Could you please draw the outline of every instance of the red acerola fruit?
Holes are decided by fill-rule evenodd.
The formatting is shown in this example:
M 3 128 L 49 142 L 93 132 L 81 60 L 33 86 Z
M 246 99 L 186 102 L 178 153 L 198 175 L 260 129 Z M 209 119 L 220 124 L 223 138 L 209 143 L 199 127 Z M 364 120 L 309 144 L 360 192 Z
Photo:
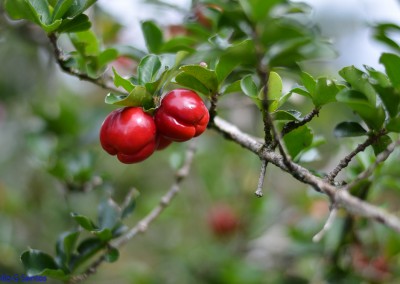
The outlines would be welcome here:
M 193 91 L 185 89 L 175 89 L 164 96 L 159 107 L 156 111 L 154 117 L 157 128 L 159 134 L 169 140 L 180 142 L 186 141 L 203 133 L 205 130 L 209 121 L 209 113 L 207 108 L 201 98 Z
M 157 146 L 156 134 L 156 127 L 152 116 L 143 111 L 143 109 L 139 107 L 127 107 L 115 110 L 108 115 L 101 126 L 100 135 L 100 141 L 103 149 L 111 155 L 117 155 L 117 158 L 123 163 L 130 164 L 142 161 L 149 157 L 155 150 Z
M 173 141 L 169 140 L 166 138 L 162 136 L 158 135 L 157 138 L 157 147 L 156 149 L 157 151 L 162 150 L 169 146 L 172 142 Z
M 216 236 L 223 237 L 228 236 L 236 232 L 239 227 L 239 219 L 237 215 L 234 211 L 229 205 L 223 204 L 218 204 L 213 207 L 209 213 L 208 218 L 208 224 L 212 231 Z

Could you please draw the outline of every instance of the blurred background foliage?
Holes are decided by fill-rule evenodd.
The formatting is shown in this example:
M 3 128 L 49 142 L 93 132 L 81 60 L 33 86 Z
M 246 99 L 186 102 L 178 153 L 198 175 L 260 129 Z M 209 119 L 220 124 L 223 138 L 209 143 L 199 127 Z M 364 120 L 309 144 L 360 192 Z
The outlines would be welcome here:
M 197 140 L 198 149 L 190 176 L 186 179 L 178 197 L 145 234 L 137 237 L 121 250 L 120 258 L 116 263 L 103 265 L 86 283 L 227 283 L 326 283 L 399 283 L 400 240 L 396 234 L 380 225 L 341 214 L 321 243 L 312 243 L 312 237 L 322 228 L 328 213 L 328 200 L 271 166 L 267 170 L 264 198 L 254 198 L 260 167 L 259 159 L 210 130 Z M 1 12 L 0 21 L 0 274 L 24 273 L 18 256 L 29 246 L 52 253 L 57 235 L 76 226 L 69 212 L 75 212 L 95 217 L 99 201 L 111 196 L 120 203 L 132 187 L 140 191 L 135 212 L 127 221 L 127 225 L 133 225 L 155 206 L 174 180 L 174 170 L 181 164 L 187 144 L 175 144 L 139 164 L 126 166 L 104 153 L 99 146 L 98 131 L 105 116 L 116 107 L 103 104 L 106 91 L 62 73 L 56 65 L 47 39 L 40 29 L 25 22 L 12 22 Z M 347 108 L 340 109 L 334 103 L 325 107 L 319 117 L 310 123 L 316 134 L 325 136 L 325 143 L 315 152 L 308 153 L 315 159 L 306 166 L 319 171 L 330 170 L 340 157 L 362 141 L 354 138 L 337 140 L 333 135 L 333 128 L 338 122 L 355 117 Z M 395 211 L 400 209 L 390 196 L 398 196 L 400 189 L 399 151 L 380 168 L 372 183 L 360 185 L 359 194 L 376 203 L 384 202 L 388 209 Z M 262 135 L 262 120 L 256 107 L 247 98 L 231 96 L 220 99 L 220 113 L 242 129 L 258 136 Z M 120 36 L 128 32 L 115 16 L 108 13 L 104 5 L 95 5 L 90 14 L 96 33 L 107 46 L 123 41 Z M 239 221 L 238 230 L 227 236 L 217 236 L 209 225 L 212 208 L 230 205 Z M 154 11 L 155 7 L 173 15 L 184 8 L 154 1 L 137 2 L 139 9 Z M 325 74 L 330 70 L 337 72 L 328 60 L 310 62 L 303 68 L 315 75 Z M 367 150 L 352 165 L 355 173 L 369 165 L 371 151 Z M 302 109 L 305 114 L 312 109 L 312 105 L 299 96 L 293 96 L 289 103 Z M 122 58 L 112 64 L 129 73 L 136 64 L 128 58 Z M 341 19 L 341 15 L 330 15 L 331 26 Z M 173 30 L 174 26 L 163 25 L 167 29 Z M 139 32 L 133 36 L 142 37 Z

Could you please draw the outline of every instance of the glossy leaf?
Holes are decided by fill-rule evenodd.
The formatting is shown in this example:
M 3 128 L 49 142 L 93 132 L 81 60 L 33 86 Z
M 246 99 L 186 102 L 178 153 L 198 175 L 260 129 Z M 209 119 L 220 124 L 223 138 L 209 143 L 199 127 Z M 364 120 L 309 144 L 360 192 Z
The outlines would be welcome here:
M 367 132 L 359 123 L 355 122 L 341 122 L 335 127 L 334 131 L 334 135 L 337 137 L 353 137 L 367 135 Z
M 52 21 L 54 21 L 58 19 L 61 19 L 71 6 L 73 4 L 74 0 L 58 0 L 54 8 L 52 17 Z
M 363 94 L 367 98 L 370 103 L 371 107 L 376 105 L 376 93 L 374 89 L 368 80 L 365 73 L 358 69 L 353 66 L 348 66 L 350 67 L 346 67 L 339 71 L 340 76 L 346 80 L 351 86 L 353 89 Z
M 282 80 L 278 73 L 270 71 L 272 72 L 269 73 L 269 77 L 267 85 L 268 85 L 268 99 L 271 100 L 278 100 L 281 98 L 282 94 L 283 85 Z
M 336 95 L 339 91 L 339 89 L 333 81 L 329 80 L 326 78 L 318 78 L 316 84 L 315 89 L 315 93 L 314 93 L 312 98 L 314 105 L 318 108 L 322 106 L 331 102 L 335 102 L 336 100 Z
M 386 73 L 388 76 L 394 88 L 396 88 L 400 93 L 400 58 L 398 55 L 389 53 L 383 53 L 380 58 L 380 63 L 382 63 L 385 67 Z
M 378 85 L 384 88 L 390 87 L 391 85 L 390 81 L 386 74 L 382 73 L 383 72 L 378 71 L 373 68 L 369 66 L 364 65 L 364 67 L 368 72 L 368 73 L 372 79 L 376 81 L 376 83 L 371 83 L 374 85 Z
M 365 121 L 369 128 L 376 130 L 379 130 L 382 126 L 385 120 L 385 114 L 383 108 L 379 106 L 378 107 L 372 106 L 369 100 L 364 94 L 357 91 L 351 90 L 344 90 L 339 92 L 336 98 L 340 102 L 344 103 L 352 109 Z
M 384 135 L 384 136 L 379 137 L 377 141 L 373 144 L 372 145 L 375 155 L 377 155 L 384 151 L 393 141 L 392 140 L 388 135 Z
M 107 251 L 107 252 L 104 256 L 105 261 L 111 263 L 112 263 L 118 260 L 119 256 L 119 252 L 118 249 L 114 248 L 112 248 Z
M 109 199 L 102 201 L 99 205 L 98 210 L 99 218 L 98 223 L 99 221 L 99 227 L 102 229 L 107 228 L 112 229 L 120 220 L 121 210 L 115 202 L 110 198 Z
M 316 84 L 317 84 L 315 79 L 309 74 L 303 71 L 301 74 L 301 80 L 304 86 L 308 92 L 308 93 L 313 94 L 315 93 L 316 88 Z
M 72 254 L 73 254 L 75 247 L 77 241 L 80 233 L 77 231 L 73 231 L 75 232 L 65 232 L 60 235 L 57 241 L 56 245 L 56 249 L 57 257 L 59 257 L 62 263 L 65 267 L 69 268 L 68 265 Z
M 21 260 L 28 276 L 31 276 L 40 275 L 47 269 L 54 270 L 58 270 L 58 267 L 53 257 L 39 250 L 30 249 L 30 250 L 23 252 L 21 256 Z
M 175 77 L 175 82 L 184 87 L 186 87 L 193 90 L 206 95 L 209 95 L 210 92 L 208 88 L 201 83 L 198 79 L 186 73 L 182 72 Z
M 97 60 L 98 62 L 98 68 L 100 69 L 104 67 L 108 64 L 113 61 L 118 57 L 118 53 L 116 49 L 110 48 L 103 50 L 98 56 Z
M 277 121 L 300 121 L 301 119 L 301 113 L 295 110 L 278 110 L 272 113 L 272 118 Z
M 204 86 L 208 89 L 209 93 L 213 93 L 217 91 L 218 87 L 218 83 L 215 71 L 199 65 L 185 65 L 179 68 L 182 72 L 195 78 L 196 79 Z
M 258 98 L 258 89 L 252 77 L 252 75 L 246 75 L 240 82 L 241 88 L 244 94 L 247 96 L 254 98 Z
M 289 155 L 294 159 L 296 159 L 299 154 L 313 143 L 313 135 L 312 131 L 308 126 L 304 125 L 304 126 L 299 127 L 290 132 L 283 137 L 284 142 Z
M 163 44 L 160 50 L 160 52 L 165 53 L 174 53 L 180 51 L 186 51 L 191 52 L 195 51 L 193 47 L 193 46 L 196 42 L 195 38 L 184 36 L 178 36 L 172 38 Z
M 129 95 L 120 95 L 112 93 L 107 94 L 106 98 L 105 99 L 105 103 L 110 104 L 122 106 L 140 106 L 145 108 L 146 109 L 153 107 L 153 100 L 151 95 L 149 94 L 144 86 L 136 86 L 133 90 Z
M 86 31 L 74 33 L 69 34 L 72 43 L 79 53 L 85 56 L 96 56 L 99 54 L 100 48 L 98 40 L 96 36 L 93 31 L 87 30 L 89 31 Z
M 374 88 L 376 89 L 378 94 L 390 117 L 395 117 L 399 114 L 400 108 L 399 110 L 400 104 L 400 92 L 390 86 L 391 87 L 382 87 L 379 85 L 375 85 Z
M 156 76 L 161 67 L 161 62 L 158 56 L 150 54 L 143 58 L 140 62 L 138 68 L 138 78 L 139 84 L 144 84 L 150 82 L 152 82 L 156 80 Z
M 40 1 L 34 0 L 25 0 L 25 1 L 29 6 L 36 19 L 36 21 L 34 22 L 40 23 L 41 26 L 49 25 L 52 23 L 51 16 L 48 3 L 47 0 L 38 0 Z
M 88 16 L 84 14 L 81 14 L 72 19 L 66 19 L 62 21 L 62 23 L 57 30 L 57 32 L 64 33 L 71 33 L 85 31 L 91 28 L 91 23 L 89 20 Z
M 267 0 L 269 1 L 261 0 L 238 0 L 241 5 L 243 9 L 248 16 L 250 18 L 254 21 L 256 22 L 264 20 L 267 16 L 269 12 L 273 7 L 281 2 L 281 0 Z
M 117 87 L 121 87 L 126 91 L 129 93 L 130 93 L 135 89 L 135 85 L 131 83 L 131 81 L 122 77 L 118 73 L 115 69 L 116 68 L 112 68 L 114 75 L 114 85 Z
M 130 215 L 132 214 L 136 207 L 136 200 L 133 198 L 131 198 L 130 202 L 123 207 L 122 210 L 121 215 L 121 219 L 125 219 L 126 218 Z
M 232 93 L 240 93 L 242 91 L 241 86 L 241 79 L 230 84 L 224 88 L 222 94 L 223 92 L 223 96 L 224 95 Z
M 68 10 L 64 15 L 65 18 L 73 18 L 77 16 L 82 13 L 95 3 L 98 0 L 75 0 Z
M 72 218 L 84 229 L 88 231 L 90 231 L 97 230 L 98 228 L 91 219 L 86 216 L 77 214 L 75 213 L 71 213 Z
M 28 3 L 24 0 L 5 0 L 4 5 L 4 7 L 10 17 L 15 20 L 24 19 L 26 19 L 35 23 L 40 24 L 37 20 L 36 14 L 32 12 Z
M 145 39 L 146 45 L 150 53 L 158 53 L 160 50 L 163 44 L 163 35 L 161 29 L 152 21 L 144 21 L 141 26 L 142 27 L 142 31 Z

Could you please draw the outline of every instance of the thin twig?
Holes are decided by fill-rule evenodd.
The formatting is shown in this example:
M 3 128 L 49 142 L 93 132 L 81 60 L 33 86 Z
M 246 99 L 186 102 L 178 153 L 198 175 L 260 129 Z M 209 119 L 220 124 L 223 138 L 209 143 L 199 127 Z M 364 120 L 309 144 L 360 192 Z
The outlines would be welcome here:
M 324 236 L 327 232 L 332 226 L 335 219 L 336 219 L 338 209 L 335 205 L 331 207 L 330 213 L 326 222 L 321 230 L 312 238 L 313 242 L 319 242 Z
M 242 132 L 239 128 L 219 117 L 215 117 L 213 128 L 222 134 L 226 138 L 231 140 L 252 152 L 262 159 L 264 159 L 270 163 L 289 173 L 295 178 L 303 183 L 308 184 L 317 190 L 327 195 L 331 200 L 331 202 L 344 209 L 349 213 L 367 218 L 382 223 L 400 233 L 400 219 L 396 216 L 378 207 L 353 196 L 346 190 L 340 190 L 325 180 L 318 177 L 313 174 L 307 169 L 297 164 L 293 163 L 291 168 L 288 168 L 282 155 L 278 154 L 273 151 L 263 148 L 263 144 L 256 139 L 246 133 Z
M 281 132 L 281 136 L 283 137 L 284 136 L 290 132 L 302 126 L 311 121 L 314 117 L 319 115 L 320 108 L 316 108 L 311 111 L 311 112 L 306 115 L 305 115 L 303 119 L 299 121 L 291 121 L 285 124 Z
M 355 150 L 354 150 L 345 157 L 339 163 L 326 177 L 327 180 L 333 184 L 334 180 L 341 170 L 342 170 L 348 166 L 348 165 L 351 161 L 358 153 L 362 152 L 369 146 L 376 142 L 378 138 L 386 134 L 386 131 L 383 130 L 374 135 L 372 135 L 362 143 L 357 146 Z
M 371 166 L 361 173 L 350 183 L 346 185 L 343 189 L 348 190 L 355 186 L 358 182 L 367 178 L 373 174 L 374 170 L 392 154 L 396 147 L 400 145 L 400 139 L 399 139 L 394 142 L 393 142 L 382 152 L 377 156 L 375 161 Z
M 110 243 L 109 247 L 114 248 L 118 248 L 126 244 L 127 242 L 140 233 L 145 233 L 149 226 L 168 206 L 176 195 L 180 192 L 180 186 L 182 182 L 188 175 L 190 171 L 191 165 L 194 157 L 195 149 L 194 143 L 191 143 L 187 151 L 184 163 L 180 169 L 176 173 L 174 182 L 170 188 L 161 199 L 158 205 L 146 216 L 142 219 L 133 227 L 127 232 L 119 238 Z M 73 284 L 81 282 L 85 280 L 90 276 L 96 273 L 98 267 L 105 261 L 106 252 L 97 259 L 81 274 L 74 277 L 70 279 L 69 283 Z
M 211 123 L 212 125 L 214 119 L 217 114 L 217 107 L 219 95 L 219 93 L 216 93 L 211 96 L 210 101 L 211 104 L 209 110 L 210 117 L 209 122 L 210 120 L 208 128 L 209 127 L 211 127 Z
M 261 168 L 259 177 L 258 182 L 257 188 L 255 192 L 255 195 L 258 197 L 262 197 L 263 195 L 263 188 L 266 172 L 266 170 L 268 163 L 266 160 L 262 159 L 261 162 Z
M 124 94 L 123 92 L 116 88 L 112 86 L 111 86 L 101 78 L 93 78 L 84 73 L 82 73 L 66 65 L 65 57 L 62 51 L 59 47 L 57 41 L 58 39 L 56 34 L 53 33 L 48 36 L 53 49 L 56 61 L 62 70 L 67 73 L 73 76 L 77 77 L 81 80 L 87 81 L 93 83 L 98 86 L 105 89 L 118 94 Z

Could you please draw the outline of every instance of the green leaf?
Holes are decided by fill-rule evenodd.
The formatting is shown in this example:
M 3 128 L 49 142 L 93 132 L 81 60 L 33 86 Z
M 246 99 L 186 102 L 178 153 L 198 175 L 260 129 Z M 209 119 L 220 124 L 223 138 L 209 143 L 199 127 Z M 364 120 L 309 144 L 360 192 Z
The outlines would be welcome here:
M 89 259 L 98 252 L 106 246 L 105 242 L 96 237 L 92 237 L 84 240 L 78 245 L 77 249 L 78 255 L 74 254 L 72 257 L 71 262 L 71 269 L 74 269 Z
M 39 24 L 41 23 L 37 21 L 37 18 L 36 13 L 32 12 L 29 5 L 26 1 L 22 0 L 5 0 L 4 7 L 9 16 L 14 20 L 25 19 L 35 23 Z
M 316 84 L 317 84 L 315 79 L 309 74 L 303 71 L 301 74 L 301 79 L 304 86 L 308 92 L 308 93 L 313 94 L 315 93 L 316 88 Z
M 117 87 L 121 87 L 126 91 L 129 93 L 130 93 L 134 90 L 136 86 L 133 84 L 132 84 L 130 80 L 124 78 L 118 74 L 114 67 L 112 68 L 114 75 L 114 85 Z
M 241 86 L 241 80 L 238 80 L 234 82 L 225 87 L 222 93 L 225 95 L 231 93 L 240 93 L 242 91 Z
M 99 218 L 98 223 L 99 221 L 99 227 L 102 229 L 109 228 L 107 229 L 112 229 L 120 220 L 121 210 L 115 202 L 110 198 L 107 198 L 109 199 L 105 200 L 99 204 L 98 210 Z
M 374 89 L 370 83 L 369 82 L 365 73 L 358 69 L 353 66 L 348 66 L 350 67 L 346 67 L 339 71 L 340 76 L 346 80 L 350 84 L 353 89 L 365 95 L 365 96 L 373 107 L 376 105 L 376 93 Z
M 111 263 L 112 263 L 118 260 L 119 256 L 119 252 L 118 249 L 114 248 L 112 248 L 107 251 L 107 252 L 104 256 L 105 261 Z
M 105 228 L 100 230 L 91 231 L 91 233 L 98 237 L 101 241 L 106 242 L 112 239 L 113 237 L 112 230 L 109 228 Z
M 272 113 L 272 116 L 273 120 L 279 121 L 300 121 L 301 119 L 301 113 L 295 110 L 277 110 Z
M 387 123 L 386 128 L 389 132 L 391 132 L 400 133 L 400 117 L 395 117 L 397 118 L 393 118 Z
M 373 68 L 369 66 L 364 65 L 364 67 L 368 72 L 368 73 L 372 79 L 373 79 L 377 82 L 375 84 L 373 83 L 371 84 L 375 85 L 377 84 L 384 88 L 389 87 L 391 87 L 391 84 L 389 79 L 386 74 L 382 73 L 383 72 L 378 71 Z
M 386 72 L 393 86 L 393 87 L 397 89 L 397 91 L 400 91 L 400 58 L 398 55 L 389 53 L 383 53 L 380 58 L 380 62 L 384 65 Z
M 56 246 L 56 252 L 61 261 L 61 264 L 68 269 L 69 269 L 69 262 L 72 254 L 73 254 L 75 247 L 77 241 L 80 233 L 79 231 L 75 231 L 73 232 L 65 232 L 60 235 L 57 241 Z
M 364 94 L 354 90 L 343 90 L 339 92 L 336 98 L 339 102 L 345 103 L 347 105 L 357 113 L 366 123 L 370 129 L 379 130 L 382 126 L 385 120 L 385 112 L 381 106 L 376 107 L 371 105 L 370 101 L 368 99 Z
M 160 50 L 160 52 L 165 53 L 174 53 L 180 51 L 185 51 L 192 52 L 196 50 L 193 47 L 196 42 L 197 41 L 193 38 L 184 36 L 178 36 L 172 38 L 163 44 Z
M 281 98 L 282 94 L 283 85 L 282 80 L 278 73 L 274 72 L 271 71 L 269 75 L 268 84 L 267 82 L 268 88 L 268 99 L 271 100 L 278 100 Z M 260 99 L 263 99 L 261 96 Z
M 73 18 L 84 12 L 86 10 L 98 0 L 74 0 L 74 3 L 73 3 L 65 14 L 64 17 L 67 18 Z
M 39 23 L 42 26 L 50 25 L 52 22 L 49 7 L 47 0 L 26 0 L 32 12 L 35 16 L 36 20 L 35 22 Z
M 400 100 L 400 92 L 395 89 L 392 87 L 381 87 L 380 85 L 376 85 L 373 87 L 377 90 L 378 94 L 382 101 L 390 117 L 392 118 L 397 116 L 399 112 Z
M 304 126 L 299 127 L 290 132 L 283 137 L 284 142 L 289 155 L 295 160 L 301 152 L 309 147 L 313 141 L 313 135 L 312 131 L 308 126 L 304 125 Z
M 241 3 L 242 8 L 249 18 L 256 22 L 263 21 L 267 16 L 269 12 L 273 7 L 281 2 L 281 0 L 267 0 L 269 1 L 263 0 L 239 0 L 240 5 Z
M 353 137 L 367 135 L 367 132 L 359 123 L 355 122 L 341 122 L 335 127 L 334 132 L 335 137 Z
M 100 48 L 98 40 L 96 36 L 93 31 L 89 30 L 87 31 L 86 31 L 74 33 L 69 34 L 71 41 L 78 52 L 84 56 L 96 56 L 99 54 Z
M 295 88 L 290 91 L 291 93 L 295 93 L 309 98 L 312 99 L 312 95 L 306 90 L 301 87 L 296 87 L 298 88 Z
M 54 270 L 58 270 L 58 267 L 52 256 L 49 255 L 39 250 L 30 249 L 30 250 L 23 252 L 21 256 L 21 260 L 28 276 L 32 276 L 39 275 L 46 269 Z
M 372 145 L 374 152 L 375 155 L 377 155 L 386 150 L 387 147 L 393 142 L 391 138 L 387 135 L 385 135 L 380 137 L 379 137 L 377 141 L 373 144 Z
M 143 85 L 143 84 L 151 82 L 153 82 L 156 80 L 156 76 L 162 65 L 160 59 L 157 55 L 150 54 L 143 58 L 140 62 L 138 68 L 138 78 L 139 84 Z
M 206 95 L 209 95 L 209 89 L 205 86 L 196 78 L 186 73 L 182 72 L 175 77 L 175 82 L 182 86 Z
M 197 79 L 203 85 L 209 90 L 209 92 L 204 94 L 212 93 L 216 92 L 218 88 L 218 83 L 215 71 L 213 70 L 208 69 L 199 65 L 184 65 L 186 66 L 181 66 L 179 69 L 184 73 L 189 75 Z
M 339 91 L 338 87 L 336 85 L 333 81 L 329 80 L 326 78 L 318 78 L 316 83 L 315 92 L 312 99 L 315 106 L 316 107 L 318 108 L 328 103 L 337 101 L 336 100 L 336 95 Z
M 112 48 L 108 48 L 108 49 L 103 50 L 99 55 L 97 59 L 98 61 L 98 68 L 100 69 L 104 67 L 109 63 L 115 60 L 118 56 L 118 52 L 116 49 Z
M 221 83 L 225 80 L 228 75 L 233 71 L 235 67 L 242 63 L 246 63 L 250 64 L 256 62 L 255 55 L 255 47 L 253 41 L 249 40 L 244 40 L 227 48 L 223 54 L 219 59 L 216 65 L 215 70 L 218 82 Z
M 133 90 L 129 95 L 119 95 L 111 93 L 108 94 L 105 99 L 105 103 L 110 104 L 122 106 L 136 106 L 136 107 L 140 106 L 145 108 L 146 109 L 152 108 L 153 106 L 153 100 L 151 95 L 149 94 L 144 86 L 136 86 Z
M 160 50 L 163 44 L 163 35 L 161 29 L 152 21 L 144 21 L 141 26 L 142 28 L 142 32 L 143 32 L 147 48 L 148 48 L 149 52 L 154 53 L 158 53 Z
M 71 33 L 85 31 L 91 28 L 91 23 L 89 20 L 88 16 L 84 14 L 81 14 L 72 19 L 66 19 L 62 21 L 62 23 L 57 30 L 60 33 Z
M 134 210 L 135 210 L 136 206 L 136 201 L 133 197 L 128 204 L 126 204 L 122 210 L 121 215 L 121 219 L 125 219 L 126 218 L 130 215 L 131 215 Z
M 97 230 L 98 228 L 91 219 L 86 216 L 82 215 L 79 215 L 75 213 L 71 213 L 72 218 L 84 229 L 88 231 L 90 231 Z
M 255 83 L 254 82 L 252 75 L 248 75 L 244 77 L 243 78 L 240 82 L 240 85 L 242 90 L 245 95 L 254 98 L 258 98 L 258 89 Z
M 71 6 L 73 4 L 74 0 L 58 0 L 57 3 L 54 8 L 53 13 L 52 19 L 53 23 L 54 21 L 62 18 L 67 11 Z

